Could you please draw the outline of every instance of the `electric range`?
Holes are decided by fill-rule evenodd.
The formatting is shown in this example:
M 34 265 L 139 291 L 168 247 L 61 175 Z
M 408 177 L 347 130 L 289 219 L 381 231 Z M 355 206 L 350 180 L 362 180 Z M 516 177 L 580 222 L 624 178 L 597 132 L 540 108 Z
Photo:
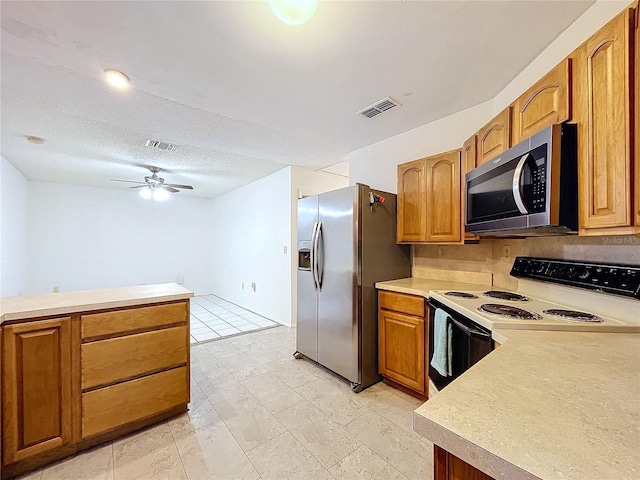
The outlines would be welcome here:
M 516 257 L 511 272 L 512 276 L 519 278 L 519 286 L 515 292 L 493 288 L 485 290 L 457 292 L 442 290 L 430 291 L 430 299 L 434 307 L 440 304 L 450 309 L 489 330 L 502 329 L 523 329 L 616 332 L 640 332 L 640 265 L 614 265 L 610 264 L 524 257 Z

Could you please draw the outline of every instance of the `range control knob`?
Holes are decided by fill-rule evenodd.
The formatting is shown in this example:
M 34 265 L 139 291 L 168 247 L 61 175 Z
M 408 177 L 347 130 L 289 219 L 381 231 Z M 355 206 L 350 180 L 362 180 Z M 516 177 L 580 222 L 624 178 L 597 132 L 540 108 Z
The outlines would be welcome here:
M 590 272 L 588 268 L 585 268 L 582 272 L 578 277 L 582 280 L 585 280 L 589 278 L 590 274 Z

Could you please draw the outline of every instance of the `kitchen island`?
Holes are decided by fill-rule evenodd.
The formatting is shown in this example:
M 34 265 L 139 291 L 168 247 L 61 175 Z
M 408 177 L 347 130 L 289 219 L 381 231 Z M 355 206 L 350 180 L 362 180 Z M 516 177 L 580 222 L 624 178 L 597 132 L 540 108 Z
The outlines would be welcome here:
M 13 476 L 186 411 L 189 400 L 189 299 L 194 293 L 176 284 L 160 284 L 120 288 L 0 298 L 0 325 L 2 329 L 2 478 Z
M 506 342 L 415 411 L 414 416 L 414 430 L 436 444 L 436 480 L 447 477 L 447 460 L 451 464 L 460 459 L 497 480 L 562 479 L 571 480 L 640 479 L 640 335 L 629 333 L 556 332 L 520 330 L 506 330 L 498 333 Z

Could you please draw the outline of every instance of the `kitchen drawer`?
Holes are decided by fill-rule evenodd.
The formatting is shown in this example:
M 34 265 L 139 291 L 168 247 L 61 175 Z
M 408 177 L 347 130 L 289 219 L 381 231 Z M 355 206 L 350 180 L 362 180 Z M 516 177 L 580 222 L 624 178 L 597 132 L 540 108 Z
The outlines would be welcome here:
M 188 331 L 186 326 L 175 327 L 82 344 L 82 389 L 84 390 L 98 386 L 111 384 L 163 369 L 186 364 L 188 351 Z
M 425 299 L 420 296 L 384 291 L 379 291 L 379 308 L 390 310 L 416 316 L 424 317 L 425 311 Z
M 188 318 L 187 302 L 166 304 L 125 309 L 101 313 L 82 315 L 82 339 L 104 336 L 121 334 L 133 331 L 186 322 Z
M 173 407 L 188 403 L 189 399 L 188 388 L 188 371 L 186 367 L 180 367 L 171 370 L 130 381 L 84 393 L 82 397 L 82 437 L 86 438 L 124 425 L 139 420 L 150 417 L 163 412 Z

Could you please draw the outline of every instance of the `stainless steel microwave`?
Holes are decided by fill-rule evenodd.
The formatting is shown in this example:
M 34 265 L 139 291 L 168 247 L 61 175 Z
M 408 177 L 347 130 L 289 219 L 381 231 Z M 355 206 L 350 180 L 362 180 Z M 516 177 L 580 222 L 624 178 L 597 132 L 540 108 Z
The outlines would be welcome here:
M 506 236 L 539 236 L 577 233 L 578 224 L 577 137 L 577 125 L 559 124 L 547 128 L 509 149 L 499 156 L 466 174 L 466 201 L 465 224 L 466 231 L 479 235 Z

